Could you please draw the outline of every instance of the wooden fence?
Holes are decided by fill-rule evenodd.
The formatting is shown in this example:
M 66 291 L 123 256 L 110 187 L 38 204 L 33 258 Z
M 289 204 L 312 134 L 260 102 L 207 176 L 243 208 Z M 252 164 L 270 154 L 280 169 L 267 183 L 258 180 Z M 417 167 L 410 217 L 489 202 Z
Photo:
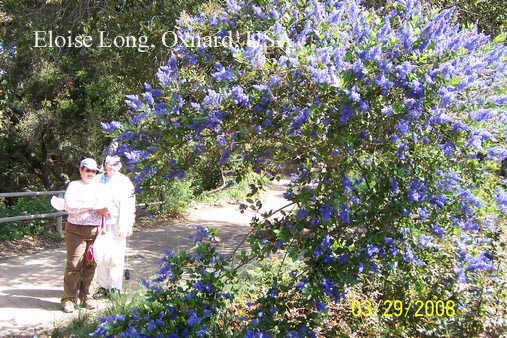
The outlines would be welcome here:
M 62 227 L 63 217 L 68 213 L 61 211 L 59 212 L 50 213 L 31 215 L 27 215 L 10 217 L 0 218 L 0 223 L 16 222 L 37 219 L 56 218 L 56 228 L 57 232 L 62 233 Z M 28 197 L 48 195 L 52 196 L 57 195 L 61 196 L 66 192 L 63 190 L 61 191 L 53 191 L 31 192 L 20 192 L 4 193 L 0 193 L 0 197 L 8 198 L 17 197 Z

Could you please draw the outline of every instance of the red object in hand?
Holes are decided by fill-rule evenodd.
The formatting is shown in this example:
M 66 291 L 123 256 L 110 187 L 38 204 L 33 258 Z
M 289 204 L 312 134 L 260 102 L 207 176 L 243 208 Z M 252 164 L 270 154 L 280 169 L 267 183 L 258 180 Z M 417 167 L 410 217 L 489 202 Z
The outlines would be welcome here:
M 93 244 L 90 244 L 87 249 L 86 252 L 85 257 L 88 262 L 92 262 L 94 259 L 94 255 Z
M 105 234 L 105 229 L 104 231 L 105 223 L 105 216 L 101 216 L 101 224 L 100 228 L 101 234 Z

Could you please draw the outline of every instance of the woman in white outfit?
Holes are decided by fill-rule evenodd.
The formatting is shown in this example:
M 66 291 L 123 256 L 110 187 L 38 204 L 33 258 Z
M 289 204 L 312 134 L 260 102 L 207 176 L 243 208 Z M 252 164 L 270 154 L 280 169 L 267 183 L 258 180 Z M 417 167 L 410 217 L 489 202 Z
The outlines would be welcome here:
M 115 156 L 107 156 L 104 165 L 105 174 L 96 176 L 99 182 L 103 184 L 108 195 L 110 202 L 108 208 L 111 217 L 105 219 L 105 223 L 104 230 L 107 234 L 108 247 L 113 249 L 113 258 L 111 263 L 97 263 L 96 275 L 99 288 L 93 298 L 98 299 L 114 293 L 118 294 L 121 291 L 124 272 L 124 264 L 126 249 L 126 238 L 132 235 L 135 218 L 135 199 L 134 186 L 128 177 L 118 171 L 121 169 L 120 157 Z

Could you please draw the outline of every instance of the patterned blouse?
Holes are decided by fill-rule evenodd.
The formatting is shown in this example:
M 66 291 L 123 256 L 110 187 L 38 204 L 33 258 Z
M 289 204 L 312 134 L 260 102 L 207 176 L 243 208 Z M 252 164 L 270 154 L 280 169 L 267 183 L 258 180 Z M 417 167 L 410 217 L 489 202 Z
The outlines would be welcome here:
M 68 213 L 67 222 L 78 225 L 90 225 L 97 226 L 101 225 L 102 218 L 101 217 L 95 210 L 103 208 L 107 206 L 107 198 L 103 188 L 103 185 L 95 181 L 88 183 L 88 184 L 80 180 L 70 182 L 65 193 L 64 199 L 65 201 L 65 209 Z M 90 208 L 94 210 L 85 210 Z

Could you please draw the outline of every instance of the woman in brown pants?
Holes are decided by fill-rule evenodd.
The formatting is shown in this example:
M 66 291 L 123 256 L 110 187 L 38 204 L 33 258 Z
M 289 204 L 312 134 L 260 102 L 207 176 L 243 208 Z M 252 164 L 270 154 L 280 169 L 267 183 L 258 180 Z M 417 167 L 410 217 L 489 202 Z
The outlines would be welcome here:
M 86 258 L 86 252 L 97 236 L 102 220 L 102 215 L 107 215 L 107 199 L 103 191 L 103 187 L 95 179 L 98 169 L 96 161 L 90 158 L 86 158 L 81 161 L 79 171 L 82 179 L 70 182 L 65 193 L 65 209 L 68 213 L 65 236 L 67 255 L 67 260 L 64 275 L 64 294 L 61 300 L 63 311 L 68 313 L 73 312 L 79 298 L 81 307 L 92 309 L 96 306 L 92 300 L 90 287 L 95 273 L 96 264 L 93 260 L 89 261 Z

